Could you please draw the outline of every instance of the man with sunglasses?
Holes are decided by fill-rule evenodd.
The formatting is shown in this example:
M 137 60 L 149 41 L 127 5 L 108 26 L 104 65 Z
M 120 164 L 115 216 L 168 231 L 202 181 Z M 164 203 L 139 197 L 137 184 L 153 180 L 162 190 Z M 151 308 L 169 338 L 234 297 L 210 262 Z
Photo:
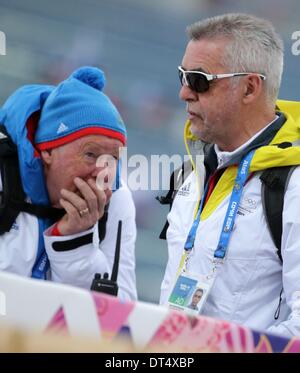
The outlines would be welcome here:
M 244 14 L 226 14 L 197 22 L 188 27 L 189 40 L 181 65 L 178 69 L 181 84 L 180 97 L 186 104 L 188 119 L 185 129 L 185 140 L 193 169 L 177 193 L 168 216 L 169 225 L 167 235 L 169 258 L 161 289 L 161 304 L 168 304 L 172 290 L 187 282 L 187 277 L 205 285 L 209 292 L 201 314 L 235 322 L 252 328 L 288 336 L 300 335 L 300 216 L 298 211 L 300 206 L 300 104 L 295 102 L 277 101 L 283 67 L 283 42 L 267 20 Z M 262 182 L 260 177 L 265 170 L 294 166 L 285 191 L 282 218 L 281 257 L 277 256 L 277 249 L 272 239 L 262 205 Z

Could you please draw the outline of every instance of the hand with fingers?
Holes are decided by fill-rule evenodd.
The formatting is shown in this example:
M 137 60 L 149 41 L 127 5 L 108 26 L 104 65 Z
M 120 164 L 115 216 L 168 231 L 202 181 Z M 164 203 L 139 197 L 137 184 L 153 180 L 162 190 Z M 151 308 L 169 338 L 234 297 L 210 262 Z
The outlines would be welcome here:
M 78 194 L 65 189 L 61 189 L 61 195 L 60 204 L 66 211 L 66 213 L 58 223 L 57 227 L 62 235 L 70 235 L 82 232 L 94 226 L 99 219 L 103 216 L 105 205 L 108 203 L 112 193 L 110 189 L 103 190 L 98 187 L 94 179 L 89 179 L 86 181 L 76 176 L 74 183 L 79 193 Z

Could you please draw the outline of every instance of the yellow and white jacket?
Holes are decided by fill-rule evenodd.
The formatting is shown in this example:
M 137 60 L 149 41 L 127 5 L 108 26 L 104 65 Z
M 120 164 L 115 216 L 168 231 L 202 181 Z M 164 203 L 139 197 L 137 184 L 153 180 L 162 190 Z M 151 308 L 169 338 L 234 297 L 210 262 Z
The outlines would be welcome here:
M 300 167 L 296 167 L 289 181 L 284 200 L 283 219 L 282 250 L 283 264 L 280 262 L 264 216 L 261 197 L 261 181 L 259 177 L 264 169 L 281 166 L 300 165 L 300 103 L 284 101 L 278 101 L 279 109 L 287 119 L 270 143 L 257 149 L 251 162 L 249 173 L 254 171 L 254 176 L 245 185 L 225 261 L 218 269 L 215 282 L 201 314 L 231 321 L 259 330 L 265 330 L 287 336 L 300 335 Z M 200 170 L 196 167 L 178 191 L 168 218 L 169 225 L 167 236 L 169 258 L 161 288 L 161 304 L 166 304 L 173 288 L 184 249 L 184 245 L 195 216 L 203 189 L 204 179 L 204 167 L 200 166 Z M 212 268 L 212 260 L 219 238 L 237 171 L 237 166 L 233 165 L 227 167 L 214 189 L 202 212 L 195 240 L 194 250 L 189 262 L 189 271 L 204 275 L 209 274 Z M 218 152 L 218 168 L 222 168 L 233 155 L 245 148 L 246 144 L 233 153 Z M 191 147 L 195 147 L 196 140 L 189 131 L 189 121 L 185 129 L 185 138 L 189 154 Z M 283 295 L 279 317 L 275 320 L 274 315 L 278 307 L 280 292 L 283 287 Z M 294 146 L 283 149 L 273 145 L 290 141 Z

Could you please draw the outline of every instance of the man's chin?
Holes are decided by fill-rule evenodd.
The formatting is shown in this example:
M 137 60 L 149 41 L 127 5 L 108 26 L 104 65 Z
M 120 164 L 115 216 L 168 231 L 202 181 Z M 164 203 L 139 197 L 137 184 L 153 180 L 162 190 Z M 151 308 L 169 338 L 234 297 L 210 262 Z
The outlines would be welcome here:
M 192 122 L 190 129 L 191 132 L 193 136 L 197 137 L 198 139 L 202 141 L 207 142 L 205 138 L 205 135 L 201 129 L 199 129 L 199 125 L 193 124 Z

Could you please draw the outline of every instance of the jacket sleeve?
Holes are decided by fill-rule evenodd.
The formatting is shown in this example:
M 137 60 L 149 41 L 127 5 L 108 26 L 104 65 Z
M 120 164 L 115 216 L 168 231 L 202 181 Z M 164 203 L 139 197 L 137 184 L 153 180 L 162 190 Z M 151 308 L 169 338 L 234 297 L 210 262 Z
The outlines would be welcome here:
M 299 212 L 300 204 L 300 167 L 297 167 L 292 174 L 284 199 L 283 222 L 282 247 L 283 268 L 282 270 L 283 288 L 286 302 L 290 312 L 287 319 L 278 324 L 273 326 L 267 330 L 271 333 L 280 334 L 288 337 L 295 336 L 300 336 L 300 216 Z
M 122 219 L 122 233 L 121 248 L 118 277 L 119 290 L 118 295 L 121 299 L 132 300 L 136 300 L 135 259 L 135 242 L 136 236 L 135 213 L 135 209 L 132 197 L 130 192 L 126 186 L 122 186 L 119 190 L 113 193 L 108 211 L 108 218 L 106 226 L 106 234 L 104 239 L 99 245 L 98 230 L 97 225 L 87 231 L 71 236 L 50 236 L 48 229 L 44 234 L 46 252 L 50 261 L 51 277 L 53 281 L 90 289 L 91 284 L 95 273 L 101 273 L 108 272 L 111 276 L 111 272 L 114 260 L 118 221 Z M 93 243 L 84 243 L 84 237 L 92 233 L 93 237 Z M 55 242 L 59 242 L 63 250 L 58 251 Z

